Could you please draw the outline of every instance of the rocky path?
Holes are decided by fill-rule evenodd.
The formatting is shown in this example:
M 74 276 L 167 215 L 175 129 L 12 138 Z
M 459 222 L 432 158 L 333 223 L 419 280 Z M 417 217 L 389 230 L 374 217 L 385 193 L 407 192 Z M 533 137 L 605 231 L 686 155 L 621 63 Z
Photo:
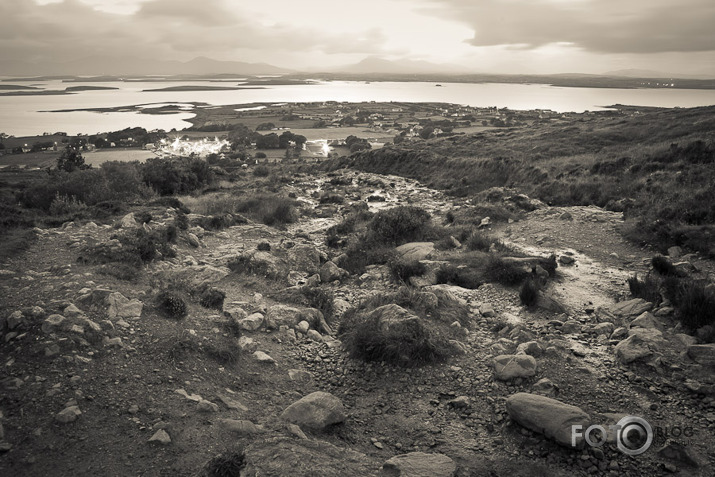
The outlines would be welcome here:
M 715 459 L 715 384 L 712 377 L 713 352 L 678 332 L 668 307 L 627 300 L 626 277 L 646 271 L 651 252 L 625 243 L 617 232 L 621 216 L 594 208 L 539 208 L 513 223 L 491 226 L 492 233 L 527 252 L 540 255 L 557 254 L 562 264 L 548 291 L 564 312 L 522 307 L 517 290 L 490 283 L 473 290 L 446 285 L 428 285 L 423 292 L 445 294 L 468 308 L 471 328 L 465 331 L 462 353 L 447 363 L 408 369 L 350 359 L 333 333 L 316 326 L 315 313 L 290 299 L 291 293 L 269 277 L 232 273 L 226 266 L 232 257 L 250 254 L 271 272 L 287 266 L 290 287 L 318 280 L 333 293 L 338 314 L 367 296 L 397 289 L 384 266 L 374 266 L 361 276 L 331 275 L 324 269 L 336 253 L 325 246 L 325 230 L 341 220 L 343 205 L 318 205 L 315 194 L 331 188 L 325 178 L 302 177 L 286 189 L 313 211 L 285 230 L 248 223 L 214 233 L 194 228 L 200 247 L 180 241 L 177 258 L 153 263 L 137 281 L 116 280 L 76 260 L 85 244 L 109 242 L 116 228 L 89 224 L 45 232 L 26 255 L 1 266 L 2 305 L 0 431 L 0 473 L 11 475 L 195 475 L 211 457 L 242 448 L 243 475 L 566 475 L 711 475 Z M 578 422 L 608 424 L 627 414 L 641 416 L 664 429 L 692 428 L 693 439 L 658 440 L 643 456 L 628 457 L 611 445 L 575 450 L 565 446 L 559 419 L 572 416 Z M 353 183 L 341 187 L 350 203 L 375 194 L 387 200 L 369 202 L 373 210 L 401 204 L 420 205 L 439 219 L 455 206 L 450 198 L 406 179 L 344 172 Z M 222 314 L 193 304 L 185 321 L 173 321 L 159 316 L 152 303 L 155 290 L 173 280 L 211 284 L 226 293 Z M 227 344 L 242 349 L 237 363 L 215 352 Z M 157 225 L 172 218 L 172 210 L 154 214 Z M 240 339 L 226 327 L 233 319 L 242 329 Z M 269 244 L 270 251 L 255 252 L 259 244 Z M 685 257 L 703 270 L 710 265 Z

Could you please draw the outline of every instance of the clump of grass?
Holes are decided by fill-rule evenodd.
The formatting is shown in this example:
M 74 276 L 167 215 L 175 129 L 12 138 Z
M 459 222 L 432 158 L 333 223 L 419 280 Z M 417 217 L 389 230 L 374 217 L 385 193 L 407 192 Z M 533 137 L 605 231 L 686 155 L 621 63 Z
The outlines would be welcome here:
M 270 226 L 278 226 L 293 223 L 298 219 L 297 203 L 293 200 L 283 197 L 275 195 L 257 195 L 243 199 L 236 204 L 236 212 L 243 213 L 256 220 Z
M 490 247 L 494 243 L 494 239 L 486 234 L 482 232 L 478 231 L 473 231 L 466 239 L 463 244 L 468 250 L 473 251 L 489 251 Z
M 388 261 L 387 265 L 394 279 L 399 282 L 407 283 L 411 277 L 423 275 L 426 271 L 426 266 L 422 263 L 416 260 L 409 261 L 399 258 Z
M 662 302 L 662 297 L 660 291 L 660 281 L 656 277 L 649 273 L 641 280 L 636 274 L 628 278 L 627 282 L 630 292 L 633 297 L 640 298 L 653 303 L 658 304 Z
M 669 259 L 661 255 L 657 255 L 652 258 L 651 263 L 654 270 L 661 275 L 669 275 L 673 276 L 678 275 L 678 271 Z
M 223 310 L 223 306 L 226 295 L 225 292 L 213 287 L 207 287 L 200 293 L 199 300 L 200 305 L 206 308 L 219 310 L 219 311 Z
M 436 282 L 439 284 L 447 284 L 454 285 L 469 289 L 478 289 L 484 282 L 481 273 L 477 270 L 467 267 L 459 267 L 452 264 L 446 264 L 439 268 L 436 273 Z
M 218 344 L 209 343 L 204 346 L 204 351 L 207 356 L 221 365 L 232 365 L 238 362 L 240 355 L 240 350 L 234 340 L 225 340 Z
M 694 331 L 702 327 L 709 325 L 715 325 L 715 292 L 712 287 L 708 287 L 707 283 L 701 280 L 685 279 L 679 279 L 675 277 L 667 277 L 664 282 L 665 294 L 674 306 L 676 310 L 676 317 L 688 331 Z M 711 336 L 707 339 L 714 340 L 715 336 Z
M 529 278 L 522 284 L 519 295 L 521 303 L 528 307 L 532 307 L 535 306 L 538 300 L 539 292 L 540 287 L 538 281 L 532 278 Z
M 223 453 L 209 460 L 204 467 L 201 477 L 239 477 L 246 464 L 245 459 L 245 454 L 243 450 L 237 450 Z
M 386 263 L 396 255 L 393 247 L 360 241 L 348 247 L 345 252 L 344 260 L 341 261 L 340 266 L 352 274 L 361 274 L 365 272 L 367 266 Z
M 270 243 L 266 242 L 260 242 L 257 246 L 257 250 L 260 251 L 268 252 L 271 251 L 271 247 Z
M 172 319 L 179 320 L 185 318 L 188 314 L 188 308 L 186 303 L 182 297 L 178 294 L 168 290 L 166 290 L 159 293 L 156 300 L 159 311 L 167 317 Z
M 49 214 L 53 216 L 72 216 L 70 217 L 80 216 L 86 212 L 88 208 L 86 204 L 74 196 L 61 195 L 58 191 L 49 208 Z
M 352 357 L 368 361 L 385 362 L 402 366 L 423 364 L 445 360 L 453 351 L 446 335 L 434 324 L 420 318 L 407 319 L 398 323 L 393 323 L 387 326 L 383 320 L 383 314 L 393 313 L 401 309 L 394 305 L 386 305 L 365 314 L 356 314 L 344 317 L 340 327 L 341 339 L 346 349 Z

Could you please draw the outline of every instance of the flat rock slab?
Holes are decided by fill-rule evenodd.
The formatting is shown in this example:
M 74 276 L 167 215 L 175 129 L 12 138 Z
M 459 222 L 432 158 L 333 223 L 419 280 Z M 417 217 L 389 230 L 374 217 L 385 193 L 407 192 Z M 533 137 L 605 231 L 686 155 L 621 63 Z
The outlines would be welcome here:
M 329 393 L 317 391 L 302 398 L 291 405 L 282 412 L 281 418 L 287 421 L 298 425 L 303 428 L 319 431 L 323 430 L 332 425 L 345 421 L 346 416 L 344 407 L 340 399 Z
M 393 457 L 384 463 L 379 475 L 381 477 L 454 477 L 456 470 L 456 464 L 448 456 L 441 454 L 431 454 L 419 452 L 413 452 L 408 454 L 398 455 Z
M 636 317 L 647 311 L 650 311 L 653 307 L 653 303 L 644 300 L 640 298 L 633 299 L 617 303 L 609 307 L 608 311 L 618 317 Z
M 707 366 L 715 367 L 715 343 L 711 343 L 709 344 L 700 344 L 692 345 L 688 347 L 687 352 L 688 356 L 695 361 L 700 364 Z
M 529 377 L 536 375 L 537 364 L 535 359 L 531 356 L 523 354 L 518 355 L 501 355 L 494 358 L 494 367 L 495 377 L 500 380 L 505 381 L 516 378 Z
M 375 475 L 379 465 L 364 454 L 346 448 L 342 448 L 323 441 L 280 437 L 255 441 L 246 448 L 244 457 L 245 467 L 241 471 L 241 477 L 277 476 L 308 477 L 323 476 L 348 477 L 363 477 Z
M 512 395 L 508 398 L 506 404 L 507 411 L 513 420 L 526 428 L 541 434 L 564 446 L 572 447 L 572 425 L 583 425 L 582 431 L 590 425 L 589 415 L 579 408 L 548 397 L 523 392 Z M 576 438 L 576 446 L 580 448 L 583 444 L 583 438 Z
M 406 261 L 418 261 L 428 259 L 435 249 L 435 245 L 431 242 L 414 242 L 410 243 L 404 244 L 394 249 L 400 258 Z

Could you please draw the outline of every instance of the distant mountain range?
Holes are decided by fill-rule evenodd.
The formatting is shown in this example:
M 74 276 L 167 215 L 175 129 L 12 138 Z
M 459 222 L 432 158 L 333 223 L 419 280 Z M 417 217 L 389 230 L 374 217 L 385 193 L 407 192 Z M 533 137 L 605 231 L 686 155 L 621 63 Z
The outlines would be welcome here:
M 150 60 L 132 57 L 116 57 L 95 56 L 67 62 L 44 62 L 36 63 L 28 61 L 0 60 L 0 74 L 18 76 L 139 76 L 156 75 L 177 76 L 181 75 L 194 76 L 206 76 L 223 74 L 244 76 L 292 74 L 300 72 L 264 63 L 252 63 L 236 61 L 220 61 L 205 57 L 198 57 L 186 62 L 165 60 Z M 424 61 L 405 59 L 389 60 L 371 55 L 358 63 L 323 69 L 307 68 L 301 73 L 308 74 L 374 75 L 415 75 L 448 76 L 478 75 L 483 77 L 500 76 L 525 76 L 523 75 L 499 75 L 477 72 L 471 68 L 449 63 L 440 64 Z M 641 78 L 653 78 L 712 79 L 714 75 L 684 75 L 637 69 L 614 70 L 599 75 L 572 73 L 553 75 L 526 75 L 530 77 L 550 77 L 592 79 L 608 77 L 628 79 Z
M 377 57 L 368 57 L 358 63 L 330 69 L 329 72 L 342 73 L 365 74 L 462 74 L 473 73 L 473 70 L 458 65 L 450 64 L 437 64 L 424 61 L 404 59 L 396 60 L 388 60 Z
M 234 74 L 244 76 L 278 74 L 287 74 L 293 71 L 264 63 L 250 63 L 234 61 L 220 61 L 204 57 L 198 57 L 186 62 L 142 59 L 131 57 L 109 57 L 96 56 L 68 62 L 51 62 L 35 63 L 24 61 L 0 61 L 0 72 L 7 75 L 20 76 L 39 76 L 43 75 L 66 76 L 107 75 L 117 76 L 144 75 L 191 75 Z

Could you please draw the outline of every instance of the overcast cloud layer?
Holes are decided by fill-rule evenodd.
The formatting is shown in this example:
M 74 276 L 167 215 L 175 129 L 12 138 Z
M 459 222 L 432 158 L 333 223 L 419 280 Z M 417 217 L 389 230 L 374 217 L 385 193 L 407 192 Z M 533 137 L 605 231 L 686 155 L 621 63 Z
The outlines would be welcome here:
M 715 74 L 715 2 L 707 0 L 365 0 L 346 2 L 331 0 L 263 0 L 259 2 L 229 0 L 1 0 L 0 13 L 4 25 L 0 32 L 0 60 L 69 61 L 91 56 L 117 56 L 186 61 L 201 55 L 221 60 L 264 62 L 299 70 L 331 69 L 373 56 L 391 59 L 407 59 L 456 64 L 476 72 L 542 73 L 569 72 L 594 73 L 623 68 L 643 68 L 686 74 Z

